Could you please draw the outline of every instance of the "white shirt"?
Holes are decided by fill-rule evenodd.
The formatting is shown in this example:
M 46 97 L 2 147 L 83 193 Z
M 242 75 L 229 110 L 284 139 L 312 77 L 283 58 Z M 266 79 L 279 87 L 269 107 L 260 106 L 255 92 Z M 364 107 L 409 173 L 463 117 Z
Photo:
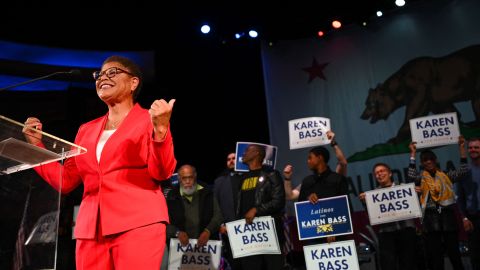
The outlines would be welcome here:
M 101 154 L 103 150 L 105 144 L 110 137 L 116 130 L 117 129 L 112 129 L 114 130 L 104 130 L 99 140 L 96 148 L 96 152 L 97 162 L 101 161 L 100 160 Z

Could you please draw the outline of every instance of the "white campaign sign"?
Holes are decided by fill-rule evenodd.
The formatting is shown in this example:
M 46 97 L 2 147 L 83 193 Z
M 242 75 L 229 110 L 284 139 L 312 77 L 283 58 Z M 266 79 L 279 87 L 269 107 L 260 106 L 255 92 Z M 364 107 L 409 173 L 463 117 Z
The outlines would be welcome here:
M 186 246 L 182 246 L 177 238 L 173 238 L 170 240 L 169 257 L 169 261 L 168 270 L 188 270 L 192 269 L 199 270 L 217 270 L 220 264 L 221 252 L 221 248 L 222 246 L 221 241 L 209 240 L 205 246 L 199 248 L 196 244 L 198 239 L 189 239 L 189 244 Z
M 232 252 L 234 258 L 244 257 L 246 256 L 264 254 L 281 254 L 275 228 L 275 223 L 273 218 L 269 216 L 264 217 L 256 217 L 251 224 L 246 224 L 245 219 L 238 220 L 226 223 L 227 231 Z
M 304 253 L 307 270 L 318 270 L 337 269 L 360 270 L 357 256 L 356 249 L 354 240 L 347 240 L 349 241 L 344 241 L 328 243 L 316 245 L 304 246 Z
M 409 120 L 412 140 L 417 143 L 417 148 L 422 148 L 429 147 L 452 144 L 456 144 L 460 135 L 457 114 L 453 113 L 440 114 L 417 118 Z
M 303 148 L 321 145 L 329 144 L 331 142 L 327 138 L 326 133 L 330 128 L 330 119 L 321 117 L 310 117 L 306 118 L 296 119 L 288 121 L 289 133 L 290 149 L 294 149 Z
M 366 197 L 365 197 L 370 224 L 373 225 L 421 217 L 422 213 L 419 202 L 414 183 L 409 183 L 386 188 L 377 189 L 365 192 Z

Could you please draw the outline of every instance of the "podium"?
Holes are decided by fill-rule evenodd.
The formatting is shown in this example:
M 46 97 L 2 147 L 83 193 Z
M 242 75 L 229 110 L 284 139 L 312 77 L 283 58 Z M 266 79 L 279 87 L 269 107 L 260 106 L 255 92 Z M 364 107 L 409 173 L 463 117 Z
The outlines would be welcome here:
M 82 147 L 69 142 L 44 132 L 38 131 L 36 136 L 41 136 L 43 145 L 39 147 L 28 143 L 23 132 L 24 124 L 0 115 L 0 245 L 0 269 L 56 269 L 59 252 L 58 247 L 58 240 L 60 223 L 60 203 L 62 198 L 60 192 L 51 187 L 36 174 L 31 168 L 52 162 L 63 162 L 65 159 L 86 153 L 86 149 Z M 57 176 L 61 179 L 63 171 L 59 171 Z

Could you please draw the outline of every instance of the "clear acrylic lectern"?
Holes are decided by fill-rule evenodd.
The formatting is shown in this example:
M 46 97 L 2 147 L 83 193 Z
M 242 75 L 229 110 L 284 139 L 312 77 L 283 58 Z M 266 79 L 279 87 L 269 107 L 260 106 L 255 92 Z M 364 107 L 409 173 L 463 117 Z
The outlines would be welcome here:
M 62 162 L 64 159 L 86 153 L 86 149 L 82 147 L 43 132 L 38 131 L 38 135 L 42 137 L 43 148 L 27 143 L 23 132 L 24 124 L 0 115 L 0 219 L 0 269 L 56 269 L 58 253 L 58 237 L 61 194 L 44 182 L 31 168 L 52 162 Z M 63 172 L 59 171 L 58 176 L 60 180 Z

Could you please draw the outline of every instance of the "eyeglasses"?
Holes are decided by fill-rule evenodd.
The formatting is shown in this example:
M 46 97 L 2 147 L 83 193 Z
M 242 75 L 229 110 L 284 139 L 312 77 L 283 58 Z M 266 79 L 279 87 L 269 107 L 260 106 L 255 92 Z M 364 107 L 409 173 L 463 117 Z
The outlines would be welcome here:
M 103 71 L 97 71 L 93 72 L 93 76 L 94 80 L 98 80 L 99 78 L 105 74 L 108 78 L 111 78 L 115 76 L 120 73 L 124 73 L 134 76 L 133 74 L 127 71 L 117 67 L 112 67 L 108 69 Z

